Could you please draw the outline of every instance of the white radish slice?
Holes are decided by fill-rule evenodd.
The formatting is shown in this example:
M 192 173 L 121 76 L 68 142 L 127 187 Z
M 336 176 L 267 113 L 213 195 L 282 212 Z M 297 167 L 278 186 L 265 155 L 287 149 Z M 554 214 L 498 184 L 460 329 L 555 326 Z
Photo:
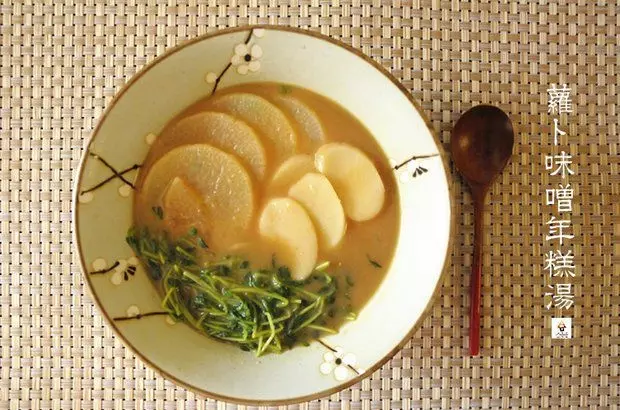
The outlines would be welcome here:
M 294 200 L 289 198 L 274 198 L 267 203 L 261 214 L 259 222 L 259 234 L 273 244 L 276 248 L 276 257 L 279 263 L 287 266 L 290 270 L 292 279 L 302 280 L 308 277 L 314 269 L 317 259 L 318 247 L 316 233 L 312 222 L 308 214 L 302 206 Z
M 325 249 L 332 249 L 340 243 L 346 231 L 346 219 L 342 205 L 334 189 L 329 181 L 324 175 L 317 173 L 308 173 L 290 188 L 288 193 L 290 197 L 296 200 L 306 209 L 312 220 L 319 235 L 321 246 Z
M 164 223 L 168 231 L 175 237 L 181 236 L 189 232 L 191 228 L 195 227 L 198 231 L 203 239 L 209 241 L 211 229 L 209 223 L 211 219 L 207 209 L 200 195 L 194 188 L 190 186 L 181 178 L 175 176 L 170 183 L 165 192 L 163 199 Z
M 275 103 L 280 108 L 299 125 L 299 129 L 304 133 L 310 145 L 320 144 L 325 142 L 325 133 L 321 122 L 317 114 L 309 106 L 293 96 L 287 95 L 282 96 L 280 95 L 274 98 Z
M 239 241 L 249 226 L 254 212 L 255 200 L 251 179 L 247 171 L 235 157 L 207 144 L 193 144 L 178 147 L 168 152 L 152 166 L 137 197 L 140 202 L 139 209 L 148 209 L 161 203 L 166 189 L 175 177 L 180 177 L 195 190 L 204 203 L 208 214 L 211 231 L 209 236 L 216 247 L 221 246 L 225 247 Z M 194 215 L 197 220 L 201 215 Z
M 297 146 L 297 137 L 294 130 L 285 114 L 273 104 L 264 98 L 257 95 L 246 93 L 231 93 L 214 98 L 210 105 L 215 109 L 223 111 L 233 115 L 247 123 L 260 133 L 264 142 L 269 144 L 274 153 L 275 161 L 278 163 L 296 152 Z
M 315 167 L 329 179 L 342 203 L 346 215 L 354 221 L 365 221 L 374 218 L 382 209 L 385 199 L 385 187 L 377 170 L 373 163 L 361 150 L 345 143 L 328 143 L 319 148 L 315 154 Z
M 269 188 L 274 191 L 283 189 L 287 190 L 292 184 L 296 182 L 304 175 L 309 172 L 315 171 L 313 158 L 309 155 L 303 154 L 299 154 L 291 157 L 282 163 L 274 173 L 269 184 Z
M 156 147 L 161 152 L 166 152 L 177 146 L 196 143 L 207 143 L 230 154 L 237 155 L 243 164 L 254 173 L 258 180 L 262 180 L 265 174 L 267 163 L 265 150 L 260 139 L 252 128 L 244 122 L 230 115 L 219 112 L 202 112 L 185 118 L 178 122 L 171 130 L 167 138 L 161 139 L 162 143 Z

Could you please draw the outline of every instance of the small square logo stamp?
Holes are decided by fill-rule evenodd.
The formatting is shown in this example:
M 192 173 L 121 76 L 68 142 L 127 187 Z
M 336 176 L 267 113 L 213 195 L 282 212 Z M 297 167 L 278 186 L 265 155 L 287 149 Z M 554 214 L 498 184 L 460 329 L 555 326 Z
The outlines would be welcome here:
M 552 318 L 551 323 L 552 327 L 551 332 L 552 339 L 572 339 L 572 318 Z

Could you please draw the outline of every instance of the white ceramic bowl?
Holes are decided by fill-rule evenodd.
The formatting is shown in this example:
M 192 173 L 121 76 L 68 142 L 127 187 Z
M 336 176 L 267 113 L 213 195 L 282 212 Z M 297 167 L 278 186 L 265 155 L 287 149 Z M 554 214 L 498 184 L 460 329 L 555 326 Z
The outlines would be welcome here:
M 146 363 L 164 376 L 187 388 L 214 398 L 233 402 L 259 404 L 286 404 L 313 399 L 333 393 L 362 379 L 386 361 L 404 344 L 419 325 L 439 289 L 450 246 L 452 219 L 450 193 L 443 153 L 426 119 L 406 89 L 376 63 L 356 50 L 314 33 L 284 27 L 256 26 L 226 30 L 195 39 L 169 51 L 142 70 L 121 90 L 108 107 L 95 130 L 82 160 L 75 189 L 74 214 L 76 241 L 86 282 L 101 312 L 126 346 Z M 272 81 L 297 85 L 331 98 L 347 109 L 369 129 L 393 163 L 402 210 L 400 232 L 394 259 L 383 283 L 355 321 L 343 327 L 337 335 L 326 337 L 308 347 L 299 347 L 280 355 L 268 355 L 257 359 L 253 354 L 202 336 L 183 324 L 173 324 L 160 310 L 160 297 L 123 238 L 131 224 L 132 184 L 137 172 L 134 165 L 142 162 L 154 137 L 168 121 L 188 105 L 218 89 L 242 82 Z M 252 66 L 230 64 L 236 52 L 244 51 L 240 44 L 253 48 Z

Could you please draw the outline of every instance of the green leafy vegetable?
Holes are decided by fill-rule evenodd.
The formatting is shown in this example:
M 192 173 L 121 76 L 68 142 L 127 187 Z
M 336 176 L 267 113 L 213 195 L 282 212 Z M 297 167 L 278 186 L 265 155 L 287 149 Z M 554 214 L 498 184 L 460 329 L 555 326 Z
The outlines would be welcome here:
M 292 86 L 283 84 L 282 83 L 279 87 L 279 90 L 280 94 L 286 95 L 292 93 L 293 89 Z
M 330 265 L 330 263 L 328 260 L 317 265 L 315 268 L 316 271 L 323 271 L 327 269 Z
M 338 289 L 337 280 L 324 270 L 329 264 L 323 266 L 313 274 L 319 278 L 313 281 L 297 281 L 292 279 L 289 269 L 284 266 L 276 266 L 275 256 L 271 269 L 253 269 L 249 261 L 239 257 L 231 256 L 210 260 L 204 257 L 214 254 L 203 252 L 192 243 L 193 231 L 187 236 L 175 241 L 169 240 L 165 234 L 155 236 L 147 230 L 132 228 L 127 235 L 127 242 L 144 262 L 153 278 L 161 281 L 164 297 L 161 305 L 175 320 L 185 322 L 199 331 L 215 338 L 238 345 L 243 350 L 255 352 L 257 356 L 267 353 L 278 353 L 323 333 L 336 333 L 324 325 L 334 310 L 327 307 L 334 303 Z
M 345 320 L 352 321 L 356 320 L 357 318 L 357 314 L 354 312 L 350 312 L 345 316 Z
M 156 207 L 152 207 L 152 210 L 158 219 L 163 220 L 164 216 L 163 210 L 161 206 L 154 206 Z
M 382 268 L 382 265 L 380 263 L 373 259 L 368 255 L 367 256 L 368 260 L 371 265 L 377 269 Z
M 206 242 L 205 242 L 203 238 L 198 238 L 197 242 L 200 247 L 204 249 L 208 248 L 208 246 Z

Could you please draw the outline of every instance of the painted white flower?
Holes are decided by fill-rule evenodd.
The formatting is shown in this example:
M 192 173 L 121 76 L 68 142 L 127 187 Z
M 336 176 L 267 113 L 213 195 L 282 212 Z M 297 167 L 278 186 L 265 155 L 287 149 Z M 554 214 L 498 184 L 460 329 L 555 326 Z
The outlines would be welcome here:
M 263 53 L 262 48 L 255 44 L 250 47 L 246 44 L 242 43 L 234 47 L 234 54 L 231 60 L 231 64 L 236 67 L 238 73 L 244 75 L 250 72 L 257 72 L 260 68 L 260 59 Z
M 400 182 L 405 183 L 412 179 L 410 170 L 409 169 L 409 163 L 402 165 L 402 161 L 398 161 L 390 156 L 389 161 L 391 168 L 395 171 L 397 178 Z
M 218 76 L 217 74 L 213 72 L 209 72 L 205 77 L 205 81 L 210 84 L 214 84 L 217 80 Z
M 135 275 L 137 271 L 138 264 L 139 264 L 138 260 L 134 255 L 126 260 L 119 258 L 117 267 L 113 271 L 110 280 L 114 285 L 120 285 L 123 281 L 129 281 L 130 277 Z
M 265 32 L 265 30 L 261 28 L 255 28 L 253 31 L 253 33 L 256 37 L 261 38 L 264 36 Z
M 85 192 L 87 193 L 83 193 L 79 194 L 78 199 L 79 202 L 82 203 L 88 203 L 92 201 L 94 197 L 94 196 L 93 192 Z
M 138 317 L 136 316 L 140 315 L 140 310 L 136 305 L 132 305 L 128 307 L 127 312 L 126 312 L 128 317 Z
M 107 263 L 105 259 L 101 258 L 97 258 L 92 262 L 92 266 L 93 270 L 98 271 L 100 271 L 106 269 L 107 265 Z
M 123 182 L 119 187 L 118 190 L 119 195 L 122 197 L 129 197 L 131 194 L 132 190 L 131 186 Z
M 110 280 L 112 284 L 117 285 L 117 286 L 121 284 L 123 279 L 123 273 L 124 271 L 127 267 L 127 262 L 124 260 L 118 260 L 119 263 L 110 276 Z
M 321 373 L 327 375 L 333 372 L 334 378 L 339 381 L 342 381 L 348 378 L 352 373 L 351 367 L 355 366 L 357 362 L 354 354 L 350 353 L 345 353 L 341 347 L 335 347 L 334 351 L 330 351 L 324 354 L 324 362 L 321 364 L 320 369 Z
M 405 161 L 399 162 L 392 158 L 389 158 L 390 165 L 397 175 L 398 180 L 402 183 L 406 183 L 412 180 L 418 176 L 424 173 L 428 172 L 428 169 L 421 165 L 419 163 L 416 159 L 410 159 Z
M 147 145 L 152 145 L 155 141 L 157 139 L 157 135 L 154 133 L 147 133 L 149 134 L 145 135 L 145 141 Z

